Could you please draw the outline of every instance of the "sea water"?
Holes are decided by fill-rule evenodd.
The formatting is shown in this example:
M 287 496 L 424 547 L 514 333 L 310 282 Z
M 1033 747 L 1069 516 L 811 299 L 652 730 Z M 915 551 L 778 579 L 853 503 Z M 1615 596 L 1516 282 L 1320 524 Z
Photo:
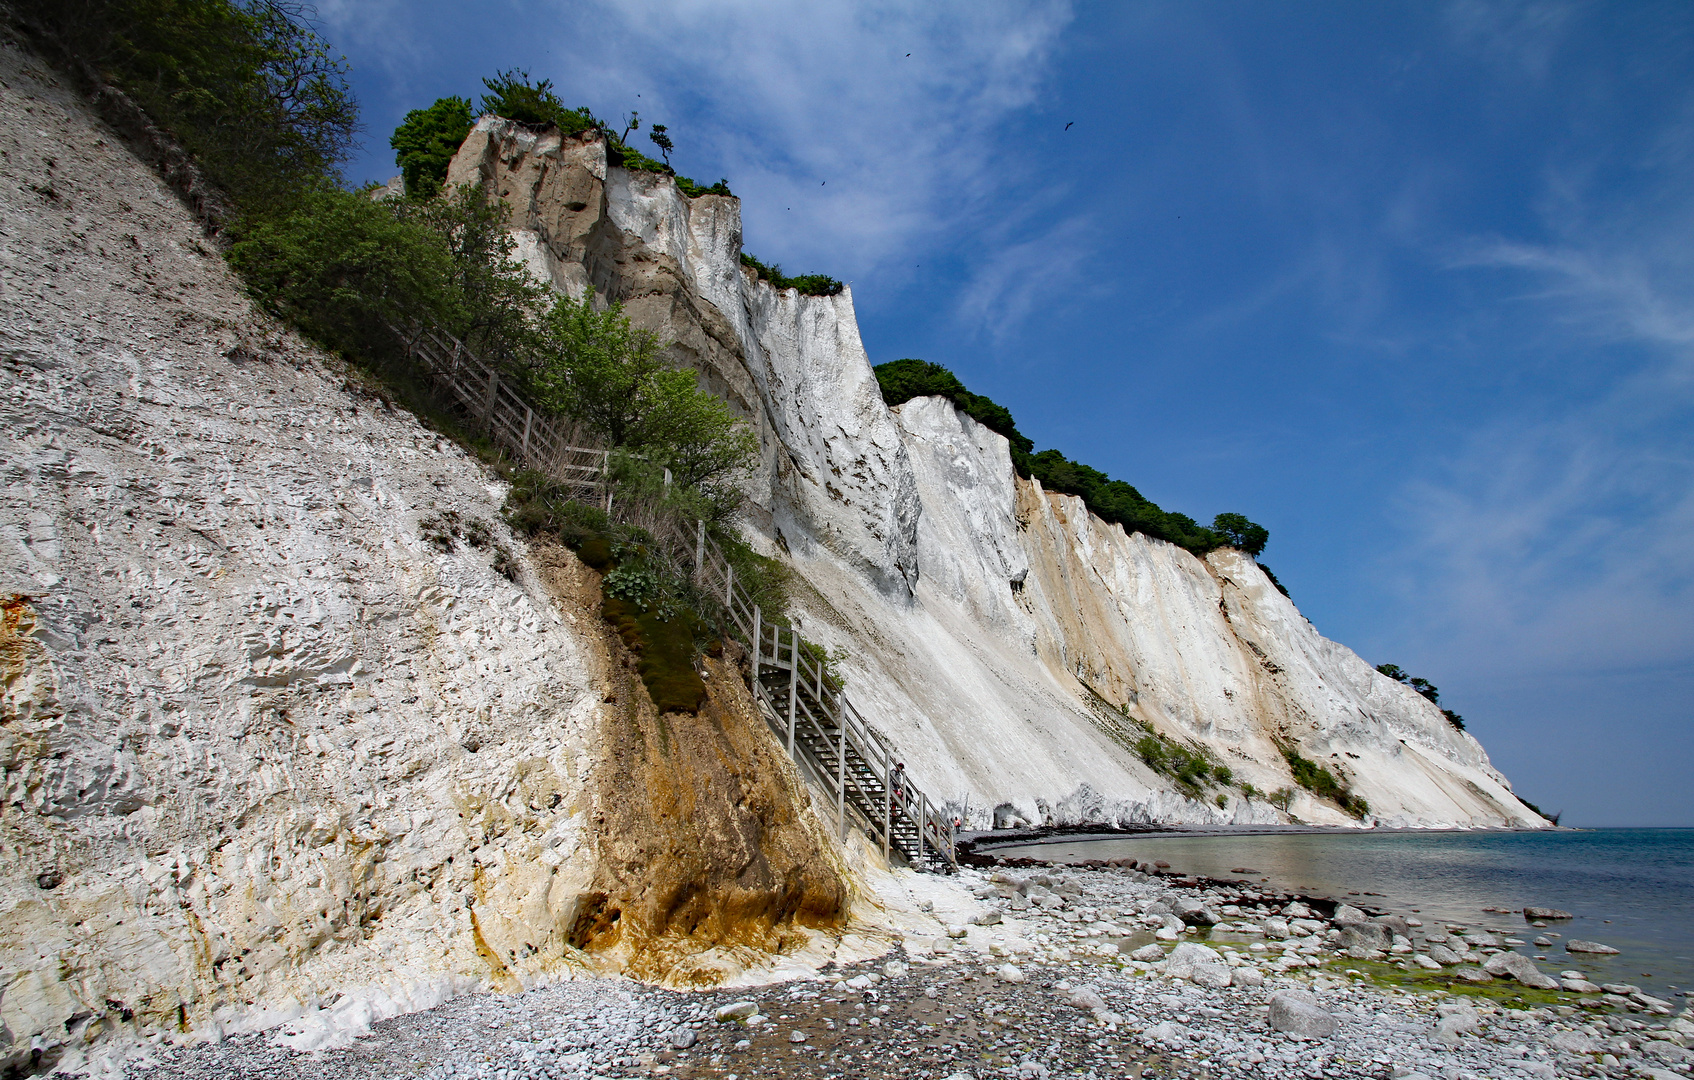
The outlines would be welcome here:
M 1547 958 L 1539 964 L 1546 971 L 1583 970 L 1593 981 L 1631 983 L 1662 997 L 1694 989 L 1694 829 L 1601 829 L 1524 832 L 1450 832 L 1394 831 L 1196 834 L 1081 840 L 1059 838 L 1036 844 L 991 848 L 1003 857 L 1025 856 L 1058 862 L 1121 858 L 1170 863 L 1174 872 L 1222 878 L 1266 878 L 1274 886 L 1373 905 L 1422 919 L 1429 930 L 1439 921 L 1502 930 L 1527 942 L 1543 932 L 1563 935 L 1549 948 L 1522 947 L 1519 951 Z M 1535 929 L 1519 915 L 1496 914 L 1484 908 L 1521 909 L 1526 906 L 1551 907 L 1572 913 L 1576 918 Z M 1622 951 L 1611 958 L 1566 953 L 1563 942 L 1573 938 L 1598 941 Z

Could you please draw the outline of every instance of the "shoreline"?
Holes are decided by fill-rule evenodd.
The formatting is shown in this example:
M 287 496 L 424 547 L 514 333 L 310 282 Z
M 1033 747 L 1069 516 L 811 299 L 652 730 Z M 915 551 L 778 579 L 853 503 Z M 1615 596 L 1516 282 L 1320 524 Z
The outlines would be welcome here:
M 1423 940 L 1442 930 L 1347 904 L 1298 899 L 1265 883 L 1178 881 L 1123 866 L 963 868 L 954 878 L 897 871 L 881 891 L 898 924 L 883 958 L 822 969 L 787 984 L 677 992 L 609 979 L 582 980 L 512 995 L 478 994 L 380 1024 L 353 1045 L 312 1055 L 296 1054 L 259 1035 L 161 1053 L 142 1078 L 321 1080 L 420 1075 L 432 1080 L 581 1080 L 668 1076 L 718 1080 L 802 1080 L 899 1074 L 914 1080 L 1002 1077 L 1023 1080 L 1128 1076 L 1433 1080 L 1504 1077 L 1680 1079 L 1694 1072 L 1694 1018 L 1654 999 L 1557 993 L 1469 964 L 1486 982 L 1406 986 L 1398 930 Z M 1473 961 L 1490 960 L 1511 951 L 1476 934 Z
M 1361 836 L 1366 835 L 1466 835 L 1596 831 L 1570 826 L 1553 826 L 1535 829 L 1521 827 L 1447 828 L 1376 827 L 1369 828 L 1331 825 L 1283 824 L 1277 825 L 1197 825 L 1148 823 L 1125 826 L 1090 824 L 1028 827 L 1019 829 L 960 831 L 959 842 L 962 849 L 973 852 L 1020 845 L 1134 838 L 1147 840 L 1202 836 L 1301 835 Z

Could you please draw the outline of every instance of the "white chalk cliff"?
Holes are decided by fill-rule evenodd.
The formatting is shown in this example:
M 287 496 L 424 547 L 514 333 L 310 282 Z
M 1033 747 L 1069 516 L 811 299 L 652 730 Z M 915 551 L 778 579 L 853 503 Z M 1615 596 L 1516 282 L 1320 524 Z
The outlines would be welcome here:
M 815 298 L 773 288 L 740 265 L 739 201 L 725 196 L 685 197 L 667 177 L 610 166 L 598 138 L 539 134 L 498 118 L 483 118 L 453 162 L 450 183 L 481 182 L 509 204 L 517 242 L 537 274 L 579 297 L 587 285 L 625 303 L 636 323 L 654 330 L 756 426 L 765 452 L 747 524 L 767 552 L 785 558 L 807 584 L 799 604 L 806 634 L 847 654 L 848 695 L 901 748 L 913 777 L 972 825 L 1152 821 L 1272 823 L 1288 816 L 1239 790 L 1192 800 L 1144 765 L 1131 746 L 1149 728 L 1179 743 L 1202 744 L 1259 792 L 1294 787 L 1281 746 L 1317 761 L 1369 802 L 1368 824 L 1433 827 L 1544 826 L 1516 797 L 1475 738 L 1450 726 L 1435 706 L 1316 631 L 1247 556 L 1225 549 L 1203 557 L 1094 518 L 1077 498 L 1049 493 L 1013 472 L 1007 442 L 938 397 L 885 407 L 857 330 L 851 293 Z M 1360 824 L 1334 804 L 1300 792 L 1291 810 L 1303 822 Z

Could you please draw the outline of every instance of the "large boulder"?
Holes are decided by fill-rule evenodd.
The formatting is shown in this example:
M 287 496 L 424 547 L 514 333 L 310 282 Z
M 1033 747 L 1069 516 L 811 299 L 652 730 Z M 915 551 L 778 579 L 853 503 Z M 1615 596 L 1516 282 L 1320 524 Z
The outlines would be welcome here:
M 1498 977 L 1510 977 L 1525 985 L 1540 989 L 1556 990 L 1561 988 L 1558 980 L 1540 971 L 1530 958 L 1518 953 L 1507 951 L 1493 955 L 1483 965 L 1485 971 Z
M 1535 907 L 1526 907 L 1523 911 L 1524 918 L 1529 921 L 1540 920 L 1571 920 L 1574 916 L 1570 913 L 1559 909 Z
M 1275 993 L 1270 1000 L 1268 1020 L 1272 1028 L 1303 1038 L 1326 1038 L 1335 1032 L 1337 1025 L 1335 1017 L 1323 1009 L 1312 994 L 1294 989 Z
M 1169 977 L 1187 979 L 1201 985 L 1220 987 L 1229 985 L 1229 970 L 1227 964 L 1218 952 L 1206 946 L 1190 942 L 1177 945 L 1167 958 L 1165 972 Z
M 1601 955 L 1615 955 L 1619 953 L 1618 949 L 1596 942 L 1574 939 L 1566 942 L 1566 951 L 1572 953 L 1583 953 Z
M 1213 926 L 1221 921 L 1219 916 L 1211 911 L 1198 899 L 1187 897 L 1176 900 L 1173 906 L 1173 914 L 1187 924 L 1195 926 Z
M 1440 944 L 1429 944 L 1428 949 L 1429 956 L 1443 966 L 1455 966 L 1465 962 L 1458 954 L 1444 945 Z

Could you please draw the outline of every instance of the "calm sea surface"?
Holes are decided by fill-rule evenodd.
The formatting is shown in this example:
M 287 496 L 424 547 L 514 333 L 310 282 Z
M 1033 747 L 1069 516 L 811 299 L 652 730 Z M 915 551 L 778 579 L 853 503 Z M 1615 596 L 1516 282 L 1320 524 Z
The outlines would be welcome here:
M 1473 833 L 1372 832 L 1351 834 L 1278 833 L 1059 841 L 992 849 L 994 854 L 1064 861 L 1129 857 L 1170 863 L 1177 872 L 1228 878 L 1236 868 L 1249 868 L 1276 885 L 1340 899 L 1357 892 L 1360 900 L 1404 914 L 1415 913 L 1428 924 L 1435 920 L 1502 929 L 1530 941 L 1535 933 L 1520 916 L 1489 913 L 1482 908 L 1553 907 L 1574 913 L 1576 919 L 1546 928 L 1570 938 L 1595 940 L 1623 950 L 1617 957 L 1579 959 L 1561 948 L 1520 950 L 1545 956 L 1544 970 L 1581 969 L 1597 982 L 1629 982 L 1660 995 L 1694 989 L 1694 829 L 1607 829 L 1576 831 Z

